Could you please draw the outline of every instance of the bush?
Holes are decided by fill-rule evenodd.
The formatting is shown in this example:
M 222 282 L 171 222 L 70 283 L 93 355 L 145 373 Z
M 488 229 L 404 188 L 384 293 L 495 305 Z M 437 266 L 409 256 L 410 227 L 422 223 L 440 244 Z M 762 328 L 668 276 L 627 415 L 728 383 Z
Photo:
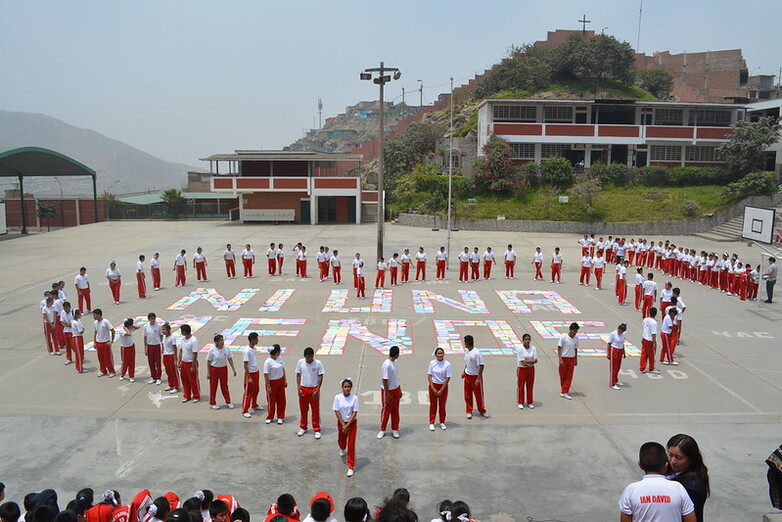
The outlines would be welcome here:
M 534 162 L 530 162 L 520 166 L 518 169 L 518 176 L 521 178 L 526 180 L 530 185 L 532 187 L 538 186 L 541 182 L 541 168 L 540 164 Z
M 669 185 L 670 179 L 670 173 L 668 168 L 660 166 L 649 166 L 640 168 L 642 183 L 648 186 L 665 186 Z
M 616 186 L 624 186 L 629 184 L 635 176 L 635 169 L 625 164 L 614 164 L 608 165 L 601 163 L 596 163 L 589 168 L 589 176 L 597 179 L 604 184 L 610 184 Z
M 560 157 L 556 157 L 545 160 L 541 163 L 541 173 L 543 183 L 553 185 L 559 187 L 564 187 L 573 183 L 574 179 L 573 169 L 570 163 L 566 158 Z
M 651 186 L 692 186 L 715 185 L 724 185 L 734 180 L 729 170 L 717 167 L 676 167 L 670 168 L 659 166 L 651 166 L 640 169 L 640 176 L 644 184 Z
M 772 195 L 778 191 L 777 182 L 778 184 L 776 173 L 772 172 L 755 172 L 748 174 L 736 182 L 731 183 L 722 191 L 722 197 L 729 200 L 740 199 L 751 196 L 762 195 Z
M 684 215 L 689 217 L 693 217 L 697 216 L 700 212 L 700 206 L 696 201 L 692 200 L 685 200 L 682 204 L 682 211 Z

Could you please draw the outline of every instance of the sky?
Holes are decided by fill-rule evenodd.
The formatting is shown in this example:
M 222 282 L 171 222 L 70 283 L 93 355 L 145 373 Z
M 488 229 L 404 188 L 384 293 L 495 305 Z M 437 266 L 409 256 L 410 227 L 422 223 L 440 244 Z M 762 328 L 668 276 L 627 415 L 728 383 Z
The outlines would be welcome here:
M 641 0 L 470 0 L 243 0 L 0 0 L 0 109 L 45 114 L 79 127 L 89 128 L 163 159 L 207 168 L 199 158 L 240 149 L 278 149 L 300 138 L 308 128 L 317 127 L 317 102 L 322 98 L 324 119 L 342 112 L 357 101 L 378 99 L 378 89 L 373 83 L 359 80 L 359 72 L 382 61 L 401 70 L 402 78 L 387 85 L 386 99 L 400 101 L 403 87 L 407 104 L 419 104 L 418 79 L 422 80 L 425 105 L 447 90 L 452 76 L 457 87 L 505 56 L 509 47 L 545 39 L 547 30 L 581 28 L 577 20 L 585 13 L 591 29 L 609 34 L 637 46 Z M 644 0 L 642 12 L 639 50 L 645 54 L 667 50 L 673 53 L 742 48 L 751 74 L 778 74 L 782 64 L 782 3 L 778 0 L 747 0 L 738 4 L 733 0 Z

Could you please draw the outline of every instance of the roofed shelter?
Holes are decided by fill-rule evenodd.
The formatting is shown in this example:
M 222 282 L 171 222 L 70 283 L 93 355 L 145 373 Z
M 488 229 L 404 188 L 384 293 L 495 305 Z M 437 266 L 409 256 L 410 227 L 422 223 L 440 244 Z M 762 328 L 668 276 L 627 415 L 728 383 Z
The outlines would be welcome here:
M 22 222 L 21 234 L 27 234 L 27 212 L 24 195 L 24 177 L 88 176 L 92 178 L 95 221 L 98 221 L 98 212 L 96 172 L 92 169 L 74 159 L 52 150 L 38 147 L 23 147 L 9 150 L 0 151 L 0 177 L 18 177 L 21 196 Z

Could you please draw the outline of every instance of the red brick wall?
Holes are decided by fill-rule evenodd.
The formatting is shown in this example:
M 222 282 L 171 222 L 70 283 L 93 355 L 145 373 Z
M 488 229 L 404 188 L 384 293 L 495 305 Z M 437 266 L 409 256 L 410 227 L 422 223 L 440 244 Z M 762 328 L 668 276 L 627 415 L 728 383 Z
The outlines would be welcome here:
M 53 203 L 57 208 L 57 215 L 50 220 L 41 219 L 41 226 L 47 226 L 58 227 L 62 226 L 69 227 L 77 226 L 76 206 L 78 201 L 81 225 L 95 222 L 93 199 L 87 199 L 78 200 L 68 199 L 60 201 L 56 199 L 39 199 L 37 203 Z M 6 199 L 6 219 L 8 227 L 22 227 L 21 199 Z M 31 198 L 25 198 L 25 206 L 27 210 L 27 227 L 36 227 L 36 201 Z M 103 200 L 98 200 L 98 221 L 103 221 L 105 217 L 104 204 Z
M 300 200 L 307 197 L 306 192 L 269 192 L 265 193 L 255 193 L 242 195 L 244 208 L 251 209 L 294 209 L 297 222 L 301 220 L 300 211 Z

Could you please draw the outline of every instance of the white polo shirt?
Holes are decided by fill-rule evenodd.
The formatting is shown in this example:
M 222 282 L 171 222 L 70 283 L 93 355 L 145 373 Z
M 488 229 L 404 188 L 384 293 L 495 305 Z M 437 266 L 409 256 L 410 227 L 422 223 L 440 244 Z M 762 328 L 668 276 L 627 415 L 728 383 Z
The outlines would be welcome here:
M 89 288 L 89 278 L 87 274 L 83 275 L 79 274 L 75 276 L 74 283 L 77 288 L 81 289 L 85 289 Z
M 182 354 L 182 362 L 192 363 L 199 350 L 199 345 L 198 341 L 196 337 L 191 335 L 190 339 L 184 338 L 180 341 L 180 347 Z
M 517 348 L 517 366 L 523 368 L 522 361 L 527 360 L 537 359 L 537 350 L 535 346 L 530 344 L 530 346 L 528 349 L 521 345 Z
M 387 265 L 386 263 L 381 261 L 382 262 L 378 262 L 377 266 L 377 270 L 380 271 L 385 271 L 387 267 Z
M 479 375 L 479 369 L 484 363 L 482 356 L 478 349 L 474 348 L 468 351 L 465 347 L 464 359 L 465 361 L 465 373 L 468 375 L 475 376 Z
M 624 348 L 625 338 L 625 333 L 620 334 L 617 329 L 609 334 L 608 344 L 614 349 L 618 349 L 620 350 Z
M 281 355 L 276 358 L 278 359 L 267 358 L 264 363 L 264 369 L 263 373 L 269 376 L 269 380 L 277 380 L 283 378 L 284 374 L 284 363 Z
M 247 368 L 249 373 L 257 373 L 259 369 L 257 362 L 257 352 L 255 348 L 248 345 L 242 347 L 243 361 L 248 364 Z
M 175 339 L 173 335 L 171 335 L 162 337 L 163 355 L 176 355 L 176 348 Z
M 137 265 L 137 273 L 144 273 L 144 266 L 142 262 L 138 260 Z
M 561 357 L 565 358 L 569 358 L 576 357 L 579 346 L 579 340 L 577 335 L 572 338 L 567 334 L 564 334 L 560 339 L 558 343 L 558 348 L 561 348 Z
M 111 331 L 113 327 L 109 321 L 105 317 L 99 321 L 94 321 L 94 328 L 96 336 L 94 341 L 101 343 L 109 343 L 112 339 Z
M 648 279 L 643 283 L 643 290 L 645 296 L 653 296 L 656 291 L 658 290 L 658 286 L 656 282 L 652 280 Z
M 339 412 L 339 414 L 345 422 L 349 421 L 353 413 L 359 411 L 359 401 L 357 396 L 352 393 L 346 397 L 343 393 L 340 393 L 335 396 L 333 403 L 333 411 Z
M 592 263 L 595 269 L 603 269 L 605 265 L 605 260 L 606 259 L 601 256 L 597 256 L 593 258 Z
M 661 333 L 671 334 L 672 330 L 672 329 L 674 322 L 670 315 L 666 314 L 665 318 L 663 319 L 661 329 Z
M 72 320 L 71 323 L 72 336 L 75 337 L 83 337 L 84 327 L 80 320 Z
M 645 317 L 642 322 L 642 328 L 643 332 L 642 335 L 643 339 L 650 342 L 654 341 L 653 336 L 656 336 L 658 329 L 658 325 L 656 320 L 651 317 Z
M 225 250 L 223 256 L 225 261 L 226 260 L 231 261 L 235 260 L 235 251 L 233 250 Z
M 491 252 L 487 250 L 483 253 L 483 257 L 484 261 L 491 263 L 494 259 L 494 253 L 493 251 Z
M 411 256 L 410 258 L 409 254 L 403 253 L 400 257 L 400 259 L 401 263 L 405 264 L 409 264 L 411 260 Z
M 447 252 L 443 251 L 437 251 L 435 255 L 437 261 L 444 261 L 446 260 L 448 256 Z
M 118 268 L 113 269 L 109 268 L 106 271 L 106 276 L 115 281 L 119 279 L 121 275 L 121 273 Z
M 382 380 L 388 380 L 388 390 L 394 390 L 400 387 L 397 361 L 389 359 L 386 359 L 381 366 L 381 389 L 383 389 L 383 385 Z
M 470 261 L 470 256 L 469 252 L 467 252 L 461 251 L 458 257 L 460 261 L 461 262 L 466 263 Z
M 162 326 L 162 321 L 157 321 L 153 324 L 149 323 L 145 325 L 142 329 L 142 333 L 146 341 L 147 345 L 160 345 L 162 336 L 161 332 Z
M 442 362 L 435 359 L 430 361 L 427 373 L 432 376 L 432 382 L 436 384 L 444 384 L 446 380 L 452 377 L 451 363 L 443 358 Z
M 471 263 L 477 264 L 481 261 L 480 260 L 481 257 L 479 252 L 472 252 L 469 257 Z
M 255 258 L 255 254 L 253 249 L 245 249 L 242 253 L 242 258 L 245 259 L 253 259 Z
M 541 252 L 535 252 L 533 258 L 533 262 L 536 263 L 542 263 L 543 259 L 543 253 Z
M 515 250 L 511 249 L 510 250 L 506 250 L 504 254 L 506 262 L 507 261 L 515 261 L 516 259 L 516 254 Z
M 591 267 L 592 263 L 592 258 L 588 256 L 582 256 L 581 262 L 583 267 L 587 268 Z
M 150 265 L 151 269 L 155 269 L 159 268 L 160 264 L 159 259 L 155 259 L 154 256 L 150 261 Z
M 120 334 L 120 347 L 126 348 L 134 346 L 134 342 L 132 334 L 134 331 L 130 330 L 126 333 L 124 327 Z
M 225 347 L 220 348 L 213 346 L 209 351 L 206 358 L 211 364 L 212 367 L 220 368 L 228 366 L 228 360 L 232 358 L 232 354 L 231 350 Z
M 426 262 L 427 258 L 427 254 L 424 252 L 417 252 L 415 256 L 416 260 L 420 262 Z
M 202 253 L 200 253 L 196 252 L 193 257 L 194 262 L 199 263 L 204 262 L 205 260 L 205 255 Z
M 628 485 L 623 492 L 619 501 L 619 508 L 622 513 L 632 516 L 633 522 L 680 521 L 684 515 L 688 515 L 694 511 L 694 506 L 685 489 L 680 483 L 667 479 L 661 475 L 652 474 L 644 476 L 642 480 Z
M 71 323 L 73 320 L 73 311 L 67 312 L 63 309 L 59 314 L 59 318 L 61 325 L 62 323 L 64 333 L 72 333 L 71 327 Z
M 341 260 L 339 256 L 337 255 L 338 256 L 333 256 L 330 261 L 332 266 L 335 267 L 341 267 Z
M 301 358 L 296 364 L 295 373 L 301 375 L 300 383 L 302 387 L 310 388 L 314 388 L 318 386 L 319 376 L 324 375 L 324 368 L 322 362 L 316 359 L 313 360 L 313 362 L 308 364 L 305 358 Z
M 644 278 L 642 274 L 636 273 L 635 276 L 635 284 L 639 286 L 642 286 L 644 281 Z
M 552 255 L 552 264 L 562 264 L 563 258 L 562 254 L 559 254 L 555 253 L 553 254 Z
M 275 249 L 269 248 L 271 249 L 267 249 L 267 259 L 276 259 L 277 255 L 277 250 Z

